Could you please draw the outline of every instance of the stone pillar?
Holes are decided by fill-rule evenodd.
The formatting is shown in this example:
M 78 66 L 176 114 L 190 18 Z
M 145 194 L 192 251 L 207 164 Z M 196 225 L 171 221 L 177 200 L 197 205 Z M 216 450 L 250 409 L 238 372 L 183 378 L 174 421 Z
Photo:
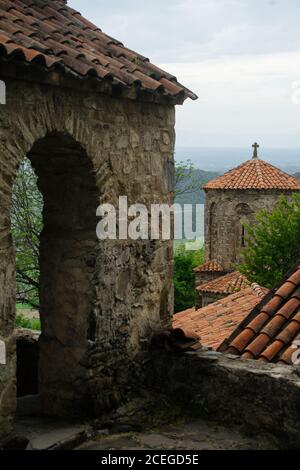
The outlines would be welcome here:
M 11 432 L 13 425 L 13 420 L 16 407 L 16 343 L 14 335 L 14 329 L 16 305 L 15 286 L 15 255 L 10 228 L 10 217 L 9 213 L 11 188 L 9 186 L 10 179 L 6 173 L 4 168 L 1 164 L 0 169 L 0 336 L 1 346 L 0 369 L 0 440 Z

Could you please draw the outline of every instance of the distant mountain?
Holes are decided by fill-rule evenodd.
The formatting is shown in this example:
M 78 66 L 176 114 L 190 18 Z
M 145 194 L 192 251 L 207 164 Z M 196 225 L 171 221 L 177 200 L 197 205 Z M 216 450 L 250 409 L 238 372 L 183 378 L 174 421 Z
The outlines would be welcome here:
M 196 168 L 201 168 L 209 171 L 223 173 L 241 164 L 252 157 L 252 145 L 249 141 L 249 146 L 244 148 L 200 147 L 176 147 L 176 161 L 182 161 L 191 160 Z M 262 159 L 291 174 L 300 171 L 300 149 L 265 148 L 262 142 L 259 151 L 259 155 Z
M 214 179 L 221 174 L 217 172 L 208 171 L 204 171 L 199 169 L 194 169 L 192 175 L 191 180 L 195 186 L 199 186 L 199 189 L 193 192 L 181 195 L 176 197 L 176 203 L 183 204 L 204 204 L 205 200 L 205 196 L 204 192 L 201 188 L 208 182 Z

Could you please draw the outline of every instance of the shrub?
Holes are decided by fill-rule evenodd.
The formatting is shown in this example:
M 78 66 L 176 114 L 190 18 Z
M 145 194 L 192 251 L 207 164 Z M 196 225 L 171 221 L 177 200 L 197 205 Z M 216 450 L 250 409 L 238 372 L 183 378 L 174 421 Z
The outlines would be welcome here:
M 186 251 L 183 243 L 175 250 L 174 263 L 174 309 L 176 313 L 192 307 L 195 305 L 195 281 L 193 269 L 204 262 L 204 249 L 196 251 Z

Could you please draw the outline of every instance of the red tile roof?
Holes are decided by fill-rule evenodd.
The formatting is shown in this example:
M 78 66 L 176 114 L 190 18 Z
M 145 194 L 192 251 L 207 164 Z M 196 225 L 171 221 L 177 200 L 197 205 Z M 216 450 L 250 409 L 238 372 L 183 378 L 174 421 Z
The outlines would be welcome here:
M 210 261 L 201 265 L 194 269 L 195 274 L 196 273 L 205 272 L 225 272 L 224 268 L 218 263 L 214 261 Z
M 279 287 L 266 296 L 260 305 L 252 311 L 227 340 L 221 345 L 220 350 L 239 355 L 243 358 L 250 359 L 258 359 L 271 362 L 280 362 L 291 364 L 292 362 L 291 356 L 295 352 L 294 341 L 300 341 L 300 261 L 296 266 L 284 279 Z
M 257 285 L 253 286 L 236 293 L 198 310 L 194 308 L 189 309 L 174 316 L 173 327 L 182 329 L 187 335 L 192 333 L 199 336 L 202 345 L 216 349 L 220 346 L 223 341 L 232 333 L 241 322 L 257 304 L 261 302 L 261 298 L 257 293 Z M 263 289 L 264 296 L 267 291 Z
M 25 63 L 32 67 L 41 67 L 48 72 L 56 70 L 78 79 L 93 78 L 100 83 L 105 83 L 107 91 L 119 93 L 129 91 L 128 96 L 147 99 L 154 101 L 170 101 L 174 103 L 181 103 L 188 97 L 193 99 L 197 98 L 195 94 L 177 82 L 176 78 L 172 75 L 151 64 L 147 58 L 123 46 L 121 42 L 103 33 L 99 28 L 83 17 L 75 10 L 67 6 L 65 1 L 59 0 L 48 1 L 40 0 L 0 0 L 0 62 L 9 61 Z
M 222 294 L 226 295 L 234 293 L 246 288 L 250 286 L 250 283 L 245 276 L 238 272 L 227 273 L 226 275 L 213 280 L 199 286 L 195 289 L 199 292 L 208 293 Z
M 204 187 L 205 190 L 217 189 L 228 190 L 250 189 L 265 190 L 271 190 L 278 189 L 283 190 L 300 191 L 300 179 L 291 176 L 268 163 L 258 158 L 253 158 L 234 169 L 215 179 L 207 183 Z

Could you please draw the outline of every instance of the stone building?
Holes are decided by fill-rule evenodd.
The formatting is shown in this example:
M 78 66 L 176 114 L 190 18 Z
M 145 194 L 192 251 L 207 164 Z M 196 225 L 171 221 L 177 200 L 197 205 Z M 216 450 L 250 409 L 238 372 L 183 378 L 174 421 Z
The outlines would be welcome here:
M 25 156 L 29 158 L 38 177 L 38 185 L 44 199 L 44 227 L 40 240 L 40 296 L 42 332 L 39 343 L 39 387 L 43 412 L 50 415 L 99 413 L 118 403 L 126 391 L 133 374 L 137 375 L 139 368 L 137 358 L 155 331 L 171 327 L 173 306 L 172 282 L 173 242 L 117 240 L 99 241 L 96 237 L 96 210 L 99 204 L 106 202 L 117 206 L 119 196 L 128 196 L 128 203 L 169 203 L 173 202 L 175 119 L 175 105 L 183 103 L 186 98 L 196 99 L 195 95 L 177 82 L 176 78 L 150 63 L 148 59 L 128 49 L 119 41 L 108 36 L 61 0 L 4 1 L 0 5 L 0 79 L 6 83 L 6 104 L 0 107 L 0 340 L 6 351 L 6 364 L 0 364 L 0 439 L 12 429 L 16 406 L 15 271 L 15 256 L 10 223 L 10 209 L 13 184 L 18 167 Z
M 236 271 L 233 271 L 215 279 L 211 281 L 202 284 L 197 287 L 196 288 L 195 305 L 196 309 L 204 307 L 219 300 L 232 294 L 240 291 L 250 286 L 250 283 L 245 276 L 240 273 Z
M 194 269 L 195 277 L 195 288 L 196 288 L 203 284 L 214 280 L 221 276 L 225 275 L 228 271 L 224 270 L 223 266 L 216 262 L 212 261 L 209 261 L 199 266 Z
M 205 215 L 205 247 L 207 261 L 215 261 L 221 264 L 226 270 L 230 270 L 234 265 L 240 261 L 240 254 L 245 244 L 245 225 L 254 223 L 256 214 L 263 208 L 271 212 L 282 193 L 288 196 L 295 192 L 300 192 L 300 180 L 291 176 L 259 158 L 257 154 L 258 144 L 254 144 L 254 151 L 253 158 L 205 185 L 204 189 L 206 194 Z

